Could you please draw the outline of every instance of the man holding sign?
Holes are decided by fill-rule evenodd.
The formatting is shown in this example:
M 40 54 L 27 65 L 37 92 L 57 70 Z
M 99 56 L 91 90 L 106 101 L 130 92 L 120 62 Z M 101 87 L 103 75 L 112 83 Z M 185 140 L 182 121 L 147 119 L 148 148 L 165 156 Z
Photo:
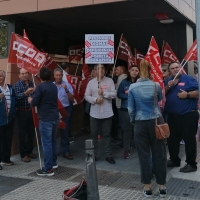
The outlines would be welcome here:
M 88 84 L 86 89 L 85 96 L 86 101 L 87 101 L 92 104 L 91 105 L 90 112 L 90 117 L 91 135 L 94 143 L 95 153 L 95 159 L 97 155 L 98 145 L 98 134 L 100 129 L 102 129 L 103 139 L 104 139 L 105 147 L 106 161 L 110 163 L 111 164 L 115 164 L 115 160 L 112 158 L 111 145 L 110 138 L 110 134 L 112 123 L 113 110 L 112 109 L 112 101 L 116 96 L 116 92 L 113 80 L 107 77 L 105 77 L 105 69 L 104 65 L 99 64 L 98 66 L 97 64 L 97 77 L 92 79 Z

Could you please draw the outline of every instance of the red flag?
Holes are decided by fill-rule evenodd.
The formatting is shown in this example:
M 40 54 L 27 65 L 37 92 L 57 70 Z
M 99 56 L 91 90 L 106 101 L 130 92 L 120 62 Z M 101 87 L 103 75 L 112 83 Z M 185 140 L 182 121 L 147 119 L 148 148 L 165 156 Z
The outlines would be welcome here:
M 143 58 L 144 60 L 144 55 L 142 55 L 135 47 L 135 61 L 137 66 L 141 65 L 140 64 L 140 62 Z
M 10 50 L 9 52 L 8 63 L 18 64 L 18 67 L 22 68 L 22 67 L 32 74 L 34 75 L 38 74 L 39 71 L 41 67 L 42 67 L 45 60 L 45 54 L 41 52 L 28 40 L 16 34 L 12 33 L 10 45 Z
M 80 61 L 81 59 L 82 57 L 83 59 L 85 47 L 84 45 L 75 45 L 77 46 L 73 46 L 69 47 L 69 62 L 71 62 L 73 60 Z
M 159 106 L 163 108 L 164 108 L 165 103 L 166 101 L 165 94 L 165 90 L 163 81 L 163 77 L 161 69 L 161 61 L 158 47 L 154 37 L 152 37 L 150 43 L 148 51 L 146 56 L 145 57 L 146 60 L 150 63 L 151 69 L 150 73 L 151 73 L 154 82 L 158 82 L 159 83 L 161 88 L 162 88 L 163 99 L 159 102 Z
M 131 51 L 131 49 L 129 49 L 128 63 L 128 69 L 130 69 L 132 65 L 136 65 L 136 60 Z M 129 46 L 129 48 L 130 48 L 130 47 Z
M 163 49 L 163 54 L 161 64 L 168 64 L 172 62 L 176 62 L 180 63 L 178 59 L 171 48 L 170 47 L 168 43 L 166 42 Z
M 194 41 L 194 42 L 187 53 L 184 58 L 185 61 L 197 61 L 197 40 Z
M 128 62 L 128 61 L 130 54 L 130 47 L 128 45 L 127 41 L 124 36 L 123 34 L 121 37 L 121 39 L 119 45 L 118 53 L 117 58 Z

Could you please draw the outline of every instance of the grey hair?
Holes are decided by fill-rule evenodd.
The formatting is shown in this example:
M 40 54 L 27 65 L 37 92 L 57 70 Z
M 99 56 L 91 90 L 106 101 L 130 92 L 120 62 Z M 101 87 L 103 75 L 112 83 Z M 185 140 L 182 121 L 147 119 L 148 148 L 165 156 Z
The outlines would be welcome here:
M 63 75 L 63 70 L 60 68 L 56 68 L 55 70 L 54 68 L 54 73 L 58 71 L 62 73 Z
M 0 70 L 0 72 L 5 78 L 6 76 L 6 74 L 4 70 Z

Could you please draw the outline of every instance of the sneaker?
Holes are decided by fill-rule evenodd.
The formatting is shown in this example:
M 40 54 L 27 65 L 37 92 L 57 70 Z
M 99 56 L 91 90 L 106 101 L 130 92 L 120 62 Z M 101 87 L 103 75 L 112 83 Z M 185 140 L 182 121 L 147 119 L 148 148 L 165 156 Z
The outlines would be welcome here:
M 131 154 L 129 149 L 128 152 L 129 157 Z
M 70 144 L 74 143 L 74 139 L 72 138 L 70 138 L 69 142 Z
M 129 155 L 128 150 L 126 151 L 124 151 L 123 157 L 124 159 L 128 159 L 129 157 Z
M 1 165 L 0 166 L 0 170 L 2 170 L 3 169 Z
M 58 165 L 53 165 L 53 169 L 57 169 L 58 167 Z
M 197 167 L 192 167 L 192 166 L 188 164 L 187 163 L 184 167 L 180 168 L 180 172 L 186 173 L 193 172 L 197 171 Z
M 0 162 L 2 163 L 0 164 L 9 166 L 14 165 L 14 162 L 10 161 L 5 162 L 7 161 L 5 161 Z
M 152 190 L 151 189 L 149 190 L 145 190 L 145 189 L 144 187 L 143 194 L 146 196 L 144 197 L 150 198 L 148 197 L 152 197 Z
M 184 140 L 181 140 L 180 145 L 185 145 L 185 144 Z
M 165 197 L 167 193 L 167 192 L 166 188 L 161 188 L 163 189 L 159 188 L 158 187 L 158 192 L 160 197 Z
M 54 174 L 54 173 L 53 169 L 46 171 L 43 169 L 41 170 L 40 168 L 38 171 L 37 169 L 37 173 L 36 171 L 37 175 L 42 176 L 53 176 Z

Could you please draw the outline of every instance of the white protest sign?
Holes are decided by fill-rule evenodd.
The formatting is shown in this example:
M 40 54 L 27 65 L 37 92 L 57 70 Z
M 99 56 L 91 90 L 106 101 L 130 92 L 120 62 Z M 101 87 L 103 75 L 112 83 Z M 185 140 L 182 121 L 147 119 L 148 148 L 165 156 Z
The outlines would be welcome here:
M 88 64 L 113 64 L 114 62 L 114 34 L 86 34 L 85 37 L 85 63 Z

